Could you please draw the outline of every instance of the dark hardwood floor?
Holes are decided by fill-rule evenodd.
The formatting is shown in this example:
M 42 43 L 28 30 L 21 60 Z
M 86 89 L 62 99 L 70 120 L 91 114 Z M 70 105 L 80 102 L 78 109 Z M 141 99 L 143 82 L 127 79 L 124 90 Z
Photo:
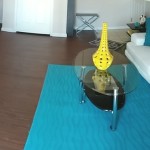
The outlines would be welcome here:
M 93 47 L 87 43 L 94 38 L 93 34 L 84 35 L 78 38 L 57 38 L 46 36 L 27 34 L 14 33 L 0 32 L 0 150 L 22 150 L 26 141 L 28 134 L 36 108 L 39 98 L 47 68 L 47 64 L 67 64 L 71 65 L 77 53 L 82 50 L 86 48 Z

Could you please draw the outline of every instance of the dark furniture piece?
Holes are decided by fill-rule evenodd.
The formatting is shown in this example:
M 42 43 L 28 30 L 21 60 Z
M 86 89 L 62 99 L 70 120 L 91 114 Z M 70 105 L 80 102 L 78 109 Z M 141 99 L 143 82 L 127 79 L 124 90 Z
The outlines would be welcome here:
M 75 0 L 68 0 L 67 13 L 67 36 L 72 37 L 74 34 L 74 29 L 75 15 Z
M 127 26 L 131 29 L 126 32 L 131 36 L 131 34 L 141 32 L 146 32 L 145 24 L 137 26 L 135 26 L 135 23 L 128 23 Z

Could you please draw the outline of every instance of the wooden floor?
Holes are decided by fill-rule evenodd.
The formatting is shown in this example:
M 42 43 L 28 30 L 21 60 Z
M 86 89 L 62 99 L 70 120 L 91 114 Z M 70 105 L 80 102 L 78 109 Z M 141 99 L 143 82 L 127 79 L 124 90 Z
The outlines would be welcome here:
M 71 65 L 74 59 L 78 52 L 86 48 L 93 47 L 87 41 L 94 40 L 94 33 L 83 34 L 82 36 L 71 38 L 53 38 L 55 37 L 28 34 L 14 33 L 0 32 L 0 150 L 22 150 L 26 141 L 28 134 L 36 108 L 39 98 L 42 87 L 48 64 L 67 64 Z
M 88 38 L 88 36 L 77 38 L 53 38 L 49 36 L 45 36 L 26 34 L 14 33 L 0 32 L 0 150 L 22 150 L 24 146 L 29 131 L 39 98 L 48 64 L 72 64 L 75 57 L 78 52 L 86 48 L 92 47 L 86 42 L 95 36 L 92 33 Z

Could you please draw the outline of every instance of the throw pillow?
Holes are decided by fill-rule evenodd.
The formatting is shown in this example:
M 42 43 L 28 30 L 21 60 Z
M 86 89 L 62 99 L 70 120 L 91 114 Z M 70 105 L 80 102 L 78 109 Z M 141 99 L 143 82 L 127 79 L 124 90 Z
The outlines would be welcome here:
M 150 18 L 147 18 L 146 21 L 146 32 L 144 45 L 146 46 L 150 46 Z

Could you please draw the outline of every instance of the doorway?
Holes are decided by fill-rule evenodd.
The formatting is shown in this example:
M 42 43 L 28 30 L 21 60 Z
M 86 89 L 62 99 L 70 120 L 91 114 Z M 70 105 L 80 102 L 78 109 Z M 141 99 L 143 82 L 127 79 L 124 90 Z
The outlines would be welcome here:
M 51 4 L 51 0 L 17 0 L 16 9 L 16 31 L 23 32 L 31 33 L 44 34 L 50 34 L 50 21 L 51 13 L 50 15 Z

